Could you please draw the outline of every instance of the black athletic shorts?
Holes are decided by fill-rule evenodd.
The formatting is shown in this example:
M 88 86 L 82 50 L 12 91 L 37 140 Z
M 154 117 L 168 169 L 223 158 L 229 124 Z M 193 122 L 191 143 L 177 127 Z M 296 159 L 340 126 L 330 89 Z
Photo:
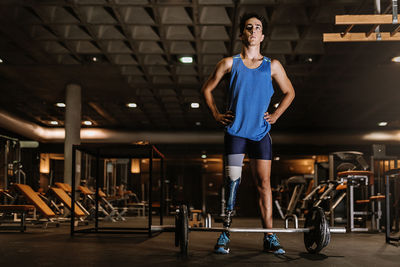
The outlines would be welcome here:
M 266 134 L 264 138 L 259 141 L 255 141 L 248 139 L 231 135 L 225 132 L 224 142 L 225 148 L 225 155 L 234 154 L 248 154 L 249 159 L 257 159 L 272 160 L 272 141 L 269 133 Z

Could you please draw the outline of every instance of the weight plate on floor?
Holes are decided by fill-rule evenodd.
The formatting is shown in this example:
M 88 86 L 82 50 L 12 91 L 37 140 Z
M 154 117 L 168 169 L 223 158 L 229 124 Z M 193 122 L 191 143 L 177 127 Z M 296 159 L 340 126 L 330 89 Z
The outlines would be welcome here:
M 189 227 L 188 223 L 189 219 L 188 209 L 186 205 L 181 205 L 179 211 L 178 219 L 179 223 L 179 241 L 180 251 L 183 256 L 187 256 L 188 251 L 189 233 Z
M 323 210 L 322 208 L 318 207 L 314 207 L 307 215 L 305 224 L 305 228 L 310 228 L 310 232 L 304 234 L 304 243 L 306 248 L 308 252 L 313 253 L 318 253 L 325 247 L 329 244 L 330 240 L 330 235 L 329 226 Z
M 324 213 L 323 219 L 324 217 L 324 221 L 323 223 L 324 227 L 324 231 L 325 239 L 323 244 L 323 248 L 327 246 L 330 242 L 331 237 L 330 232 L 329 224 L 327 219 Z

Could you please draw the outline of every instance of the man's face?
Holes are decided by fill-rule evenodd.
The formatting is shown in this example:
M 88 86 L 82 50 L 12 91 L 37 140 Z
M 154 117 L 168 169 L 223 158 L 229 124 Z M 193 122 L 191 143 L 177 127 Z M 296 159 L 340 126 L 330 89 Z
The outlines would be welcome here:
M 258 45 L 263 41 L 264 37 L 263 33 L 262 22 L 256 18 L 255 19 L 254 17 L 249 19 L 245 22 L 245 26 L 242 34 L 241 35 L 242 42 L 243 42 L 248 45 Z

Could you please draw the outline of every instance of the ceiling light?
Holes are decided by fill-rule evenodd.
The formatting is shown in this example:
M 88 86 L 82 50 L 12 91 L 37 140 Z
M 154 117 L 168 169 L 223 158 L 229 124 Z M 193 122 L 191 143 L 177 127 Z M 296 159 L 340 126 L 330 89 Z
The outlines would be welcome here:
M 201 124 L 201 122 L 196 122 L 196 124 L 195 122 L 196 126 L 200 126 Z
M 202 155 L 201 156 L 202 159 L 206 159 L 207 157 L 208 156 L 204 154 Z
M 191 56 L 183 56 L 179 58 L 179 60 L 181 63 L 188 64 L 193 63 L 193 57 Z
M 53 125 L 58 125 L 58 121 L 50 121 L 50 124 Z
M 192 103 L 191 104 L 191 108 L 196 109 L 194 108 L 199 108 L 200 106 L 200 104 L 195 102 L 194 102 Z
M 137 104 L 135 103 L 129 103 L 128 102 L 127 107 L 132 108 L 136 108 L 137 106 Z
M 392 60 L 392 62 L 400 63 L 400 56 L 396 56 L 398 57 L 393 57 Z
M 388 122 L 380 122 L 379 121 L 378 126 L 384 127 L 385 126 L 387 126 Z
M 275 162 L 276 161 L 279 161 L 280 159 L 280 157 L 274 157 Z
M 313 62 L 313 58 L 309 57 L 305 60 L 309 63 Z
M 4 62 L 0 57 L 0 63 L 3 63 Z
M 89 126 L 93 124 L 92 122 L 87 120 L 88 121 L 84 121 L 83 124 Z
M 63 108 L 66 107 L 66 104 L 61 102 L 54 104 L 58 107 L 59 107 Z
M 97 62 L 98 58 L 97 60 L 97 57 L 92 57 L 92 60 L 93 62 Z
M 275 106 L 273 107 L 278 108 L 279 107 L 279 103 L 277 103 L 273 105 Z

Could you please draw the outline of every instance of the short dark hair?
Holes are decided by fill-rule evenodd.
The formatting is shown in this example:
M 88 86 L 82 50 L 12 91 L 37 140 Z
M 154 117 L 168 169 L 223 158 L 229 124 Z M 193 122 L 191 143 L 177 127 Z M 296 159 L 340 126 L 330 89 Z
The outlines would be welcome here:
M 265 33 L 266 24 L 267 24 L 265 19 L 263 16 L 256 13 L 244 13 L 240 18 L 240 34 L 242 34 L 244 30 L 246 21 L 250 19 L 251 18 L 255 18 L 261 21 L 262 25 L 262 32 Z

